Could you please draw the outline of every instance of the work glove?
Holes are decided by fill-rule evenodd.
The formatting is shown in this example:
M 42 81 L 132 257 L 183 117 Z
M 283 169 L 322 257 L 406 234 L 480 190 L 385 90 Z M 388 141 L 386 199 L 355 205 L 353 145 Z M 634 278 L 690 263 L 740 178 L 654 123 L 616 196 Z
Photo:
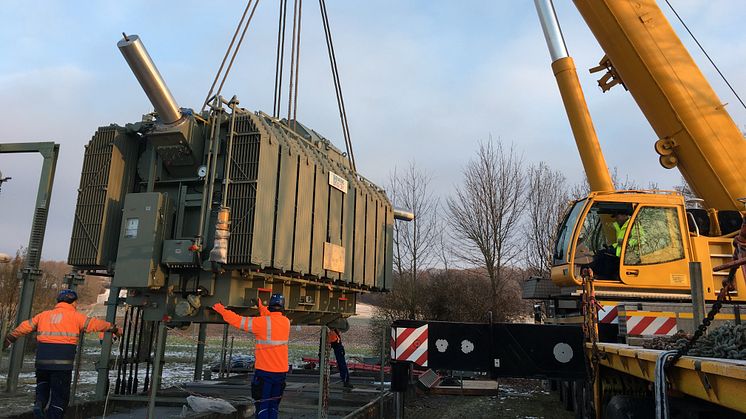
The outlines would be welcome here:
M 220 301 L 212 306 L 212 309 L 217 312 L 222 314 L 222 313 L 226 311 L 225 307 Z
M 11 335 L 7 335 L 4 340 L 2 345 L 2 349 L 5 350 L 9 348 L 11 344 L 12 344 L 15 342 L 16 338 Z

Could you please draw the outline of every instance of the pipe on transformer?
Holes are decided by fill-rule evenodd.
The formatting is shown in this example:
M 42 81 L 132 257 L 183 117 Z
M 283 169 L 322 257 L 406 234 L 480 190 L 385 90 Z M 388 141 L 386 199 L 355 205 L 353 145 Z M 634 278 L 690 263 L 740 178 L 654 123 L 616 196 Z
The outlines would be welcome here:
M 568 55 L 566 45 L 551 0 L 536 0 L 534 1 L 552 60 L 552 67 L 576 143 L 591 191 L 613 191 L 614 187 L 597 136 L 577 74 L 573 59 Z
M 171 124 L 181 119 L 182 115 L 180 109 L 167 86 L 140 39 L 137 35 L 127 35 L 123 34 L 124 38 L 117 43 L 118 47 L 138 81 L 148 97 L 159 117 L 164 124 Z
M 413 212 L 402 209 L 394 208 L 393 211 L 394 215 L 394 219 L 404 221 L 410 221 L 414 220 L 415 216 Z

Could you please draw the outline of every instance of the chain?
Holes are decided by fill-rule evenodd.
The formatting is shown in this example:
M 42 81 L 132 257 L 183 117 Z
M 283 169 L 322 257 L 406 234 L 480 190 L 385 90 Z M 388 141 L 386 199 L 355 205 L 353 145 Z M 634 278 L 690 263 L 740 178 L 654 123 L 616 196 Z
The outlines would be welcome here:
M 721 309 L 726 299 L 730 299 L 729 291 L 734 290 L 734 278 L 738 267 L 732 267 L 729 271 L 728 277 L 723 281 L 723 285 L 718 294 L 717 300 L 714 302 L 712 307 L 705 318 L 694 333 L 691 339 L 687 340 L 684 346 L 678 349 L 676 353 L 666 361 L 666 368 L 676 363 L 681 357 L 686 355 L 696 343 L 700 337 L 704 335 L 707 329 Z
M 592 345 L 592 349 L 591 358 L 588 367 L 589 382 L 594 383 L 596 372 L 600 358 L 600 353 L 598 348 L 597 317 L 597 311 L 598 305 L 595 299 L 593 280 L 593 271 L 589 268 L 583 268 L 581 274 L 583 282 L 583 315 L 584 319 L 583 326 L 583 331 L 586 338 Z

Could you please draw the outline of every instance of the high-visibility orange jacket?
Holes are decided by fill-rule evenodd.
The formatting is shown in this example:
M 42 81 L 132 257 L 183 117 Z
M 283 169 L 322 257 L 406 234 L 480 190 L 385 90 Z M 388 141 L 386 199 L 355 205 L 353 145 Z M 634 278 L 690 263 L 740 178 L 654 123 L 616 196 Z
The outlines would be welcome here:
M 330 344 L 339 343 L 341 343 L 341 338 L 337 331 L 330 329 L 328 335 L 328 340 Z
M 23 322 L 9 334 L 13 340 L 34 331 L 38 332 L 36 338 L 39 343 L 37 350 L 36 364 L 37 368 L 46 369 L 71 369 L 75 355 L 76 349 L 81 331 L 90 332 L 102 332 L 112 329 L 113 325 L 108 322 L 87 316 L 77 311 L 71 303 L 59 302 L 53 309 L 42 312 L 30 319 Z
M 227 309 L 220 303 L 214 305 L 213 309 L 220 314 L 228 324 L 244 331 L 254 334 L 256 338 L 255 368 L 262 371 L 283 373 L 288 371 L 288 344 L 290 329 L 290 320 L 280 312 L 271 312 L 259 301 L 260 317 L 247 317 L 241 316 L 232 311 Z

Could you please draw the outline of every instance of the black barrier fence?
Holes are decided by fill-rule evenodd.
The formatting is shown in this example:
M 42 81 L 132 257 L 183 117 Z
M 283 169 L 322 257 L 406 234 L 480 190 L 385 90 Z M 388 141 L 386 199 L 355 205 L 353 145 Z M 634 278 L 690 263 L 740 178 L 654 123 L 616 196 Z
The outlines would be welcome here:
M 499 323 L 493 324 L 398 320 L 392 323 L 391 344 L 391 361 L 410 362 L 416 365 L 433 369 L 487 372 L 492 377 L 512 377 L 575 380 L 584 378 L 586 374 L 584 355 L 584 340 L 582 330 L 579 326 Z

